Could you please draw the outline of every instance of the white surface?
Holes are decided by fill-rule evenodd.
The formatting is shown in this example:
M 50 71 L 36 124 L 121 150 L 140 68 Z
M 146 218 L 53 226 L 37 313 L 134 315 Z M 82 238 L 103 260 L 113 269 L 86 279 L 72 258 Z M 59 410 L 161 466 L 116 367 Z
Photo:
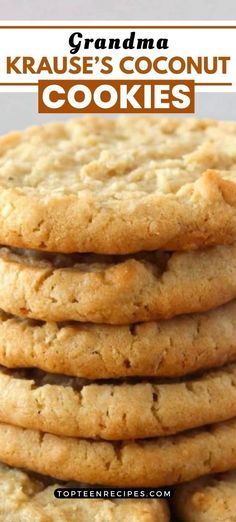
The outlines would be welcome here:
M 189 20 L 193 19 L 205 20 L 209 19 L 214 20 L 233 20 L 236 16 L 236 0 L 132 0 L 25 0 L 0 0 L 0 4 L 1 8 L 0 13 L 1 19 L 22 20 L 26 19 L 45 20 L 70 20 L 74 19 L 109 20 L 115 19 L 134 20 L 143 20 L 147 19 L 160 20 Z
M 83 0 L 0 0 L 0 14 L 1 20 L 70 20 L 74 19 L 81 20 L 85 19 L 90 20 L 168 20 L 236 20 L 236 0 L 161 0 Z M 13 129 L 22 128 L 29 125 L 46 121 L 57 118 L 53 115 L 38 115 L 37 110 L 37 95 L 31 94 L 6 94 L 0 93 L 0 134 Z M 198 94 L 196 108 L 196 116 L 203 117 L 213 117 L 221 119 L 236 119 L 236 94 L 226 94 Z M 58 115 L 58 119 L 63 119 L 62 115 Z

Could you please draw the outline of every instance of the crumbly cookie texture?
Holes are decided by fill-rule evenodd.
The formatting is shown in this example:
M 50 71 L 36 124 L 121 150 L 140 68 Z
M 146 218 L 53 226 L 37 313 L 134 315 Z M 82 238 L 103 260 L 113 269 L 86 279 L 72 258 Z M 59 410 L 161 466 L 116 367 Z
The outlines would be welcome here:
M 60 252 L 88 252 L 121 254 L 147 250 L 164 249 L 177 250 L 232 242 L 236 237 L 236 167 L 235 144 L 236 127 L 235 123 L 193 119 L 137 118 L 125 118 L 109 119 L 92 117 L 60 123 L 50 124 L 3 136 L 0 141 L 0 242 L 6 245 Z
M 227 471 L 236 467 L 236 419 L 223 423 L 173 436 L 153 439 L 146 441 L 131 441 L 117 442 L 93 441 L 53 435 L 0 423 L 0 459 L 3 463 L 13 466 L 27 468 L 33 471 L 63 480 L 74 480 L 87 483 L 129 487 L 158 487 L 192 480 L 212 472 L 220 472 Z
M 0 364 L 9 368 L 39 368 L 47 372 L 92 379 L 106 379 L 132 376 L 169 377 L 180 377 L 200 370 L 223 366 L 230 362 L 236 361 L 236 300 L 218 308 L 202 314 L 191 314 L 157 322 L 124 326 L 96 325 L 85 323 L 43 323 L 27 319 L 20 319 L 6 314 L 0 310 Z
M 168 318 L 179 314 L 206 311 L 236 298 L 236 241 L 232 245 L 212 247 L 204 250 L 169 254 L 164 252 L 141 253 L 131 257 L 120 257 L 89 255 L 75 255 L 68 256 L 38 253 L 37 251 L 0 249 L 0 282 L 1 308 L 6 312 L 20 316 L 49 321 L 74 320 L 84 322 L 88 321 L 98 323 L 124 324 Z
M 53 494 L 56 488 L 71 486 L 71 484 L 65 484 L 61 485 L 54 483 L 50 485 L 46 485 L 43 479 L 36 479 L 28 474 L 19 470 L 9 468 L 1 464 L 0 467 L 0 520 L 6 522 L 79 522 L 90 522 L 94 521 L 103 522 L 169 522 L 169 511 L 167 503 L 161 500 L 116 500 L 76 499 L 72 500 L 66 499 L 56 499 Z
M 170 435 L 190 429 L 230 419 L 236 416 L 236 364 L 220 370 L 208 372 L 201 377 L 173 383 L 158 383 L 158 381 L 132 383 L 114 381 L 103 384 L 91 384 L 78 378 L 71 378 L 63 376 L 58 376 L 37 371 L 25 371 L 7 372 L 2 368 L 0 372 L 0 421 L 30 429 L 37 430 L 63 436 L 96 439 L 118 440 L 137 439 Z
M 236 472 L 232 471 L 227 473 L 202 478 L 193 482 L 179 486 L 176 491 L 173 503 L 174 510 L 182 522 L 236 522 Z

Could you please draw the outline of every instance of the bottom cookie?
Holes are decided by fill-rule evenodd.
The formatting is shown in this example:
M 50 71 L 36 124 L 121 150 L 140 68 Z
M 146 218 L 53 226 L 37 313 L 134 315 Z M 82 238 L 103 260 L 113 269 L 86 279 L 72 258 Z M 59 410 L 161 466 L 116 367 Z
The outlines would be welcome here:
M 182 522 L 236 522 L 236 470 L 219 475 L 206 477 L 183 485 L 177 488 L 173 503 L 174 510 L 176 514 Z
M 55 436 L 0 423 L 0 461 L 13 466 L 27 468 L 44 475 L 48 475 L 63 480 L 72 480 L 94 484 L 135 487 L 171 485 L 182 482 L 189 481 L 212 472 L 221 472 L 236 468 L 236 418 L 230 421 L 214 425 L 212 427 L 186 432 L 181 435 L 159 438 L 146 441 L 115 442 L 93 441 Z
M 72 500 L 64 499 L 56 499 L 54 496 L 54 490 L 59 486 L 55 483 L 47 487 L 43 480 L 36 479 L 25 473 L 19 470 L 9 468 L 0 464 L 0 522 L 18 522 L 22 521 L 33 522 L 91 522 L 95 520 L 106 522 L 169 522 L 169 510 L 166 501 L 162 500 L 114 500 L 76 499 Z

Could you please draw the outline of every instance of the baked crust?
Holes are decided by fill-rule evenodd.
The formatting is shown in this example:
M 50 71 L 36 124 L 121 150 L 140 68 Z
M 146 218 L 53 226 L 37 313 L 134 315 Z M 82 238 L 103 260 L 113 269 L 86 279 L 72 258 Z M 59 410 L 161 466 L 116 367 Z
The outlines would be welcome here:
M 47 372 L 91 379 L 108 379 L 112 378 L 141 376 L 160 377 L 178 377 L 202 370 L 223 366 L 228 363 L 236 361 L 236 300 L 203 314 L 191 314 L 167 320 L 150 323 L 143 323 L 125 326 L 97 325 L 85 323 L 42 323 L 37 321 L 17 318 L 6 314 L 0 310 L 0 364 L 9 368 L 38 368 Z
M 122 382 L 90 383 L 81 379 L 58 376 L 37 371 L 25 371 L 7 372 L 2 368 L 0 372 L 0 421 L 30 429 L 46 432 L 62 436 L 112 440 L 141 439 L 168 435 L 230 419 L 236 416 L 236 364 L 217 371 L 206 372 L 203 376 L 175 382 L 161 383 L 157 379 L 150 382 Z
M 121 254 L 160 249 L 180 250 L 232 242 L 236 237 L 236 196 L 235 123 L 205 120 L 152 118 L 122 118 L 110 119 L 89 117 L 31 128 L 21 132 L 16 132 L 0 138 L 0 243 L 5 245 L 59 252 L 91 252 L 113 254 Z
M 86 255 L 68 256 L 43 254 L 35 251 L 14 251 L 4 248 L 0 249 L 0 283 L 1 307 L 4 311 L 18 316 L 50 321 L 74 320 L 84 322 L 124 324 L 168 318 L 185 313 L 203 312 L 236 298 L 236 242 L 228 246 L 218 246 L 198 251 L 175 253 L 171 254 L 163 252 L 141 253 L 128 258 L 107 256 Z
M 178 435 L 154 439 L 149 441 L 121 442 L 88 441 L 80 439 L 60 437 L 29 430 L 5 424 L 0 423 L 0 458 L 3 463 L 18 467 L 25 467 L 39 473 L 51 476 L 63 480 L 75 480 L 86 483 L 130 487 L 157 487 L 189 481 L 212 472 L 222 472 L 236 467 L 236 419 L 223 423 Z
M 182 522 L 234 522 L 236 518 L 236 472 L 232 471 L 227 473 L 202 478 L 193 482 L 179 486 L 176 491 L 173 503 L 174 510 Z

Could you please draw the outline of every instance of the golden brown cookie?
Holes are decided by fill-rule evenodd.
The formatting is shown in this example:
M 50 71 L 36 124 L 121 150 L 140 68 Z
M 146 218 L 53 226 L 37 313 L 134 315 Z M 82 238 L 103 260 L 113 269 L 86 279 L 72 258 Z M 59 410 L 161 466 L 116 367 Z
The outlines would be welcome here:
M 181 485 L 177 488 L 173 502 L 173 506 L 175 513 L 179 516 L 179 520 L 183 522 L 236 522 L 236 472 L 232 471 L 223 474 L 205 477 L 192 482 Z
M 89 321 L 97 323 L 123 324 L 167 318 L 180 314 L 206 311 L 236 298 L 236 242 L 229 246 L 212 247 L 204 250 L 169 254 L 164 252 L 142 253 L 127 258 L 121 257 L 86 255 L 65 256 L 61 255 L 48 255 L 31 251 L 14 251 L 4 248 L 0 249 L 0 284 L 1 308 L 6 312 L 21 316 L 52 321 L 76 320 L 82 322 Z
M 236 467 L 236 419 L 206 428 L 189 431 L 179 435 L 153 439 L 146 441 L 133 441 L 117 442 L 93 441 L 53 435 L 0 423 L 0 460 L 6 464 L 13 466 L 27 468 L 39 473 L 51 476 L 63 480 L 74 480 L 87 483 L 129 487 L 157 487 L 189 481 L 212 472 L 223 472 Z
M 54 482 L 49 485 L 45 485 L 45 480 L 41 477 L 37 479 L 26 473 L 16 469 L 0 465 L 0 520 L 3 522 L 74 522 L 92 522 L 96 520 L 107 522 L 169 522 L 169 511 L 167 503 L 163 500 L 108 500 L 86 499 L 55 499 L 54 492 L 56 488 L 71 486 L 70 484 L 65 484 L 59 485 Z M 76 487 L 75 483 L 72 487 Z M 80 483 L 77 486 L 81 487 Z
M 236 237 L 235 124 L 206 120 L 127 117 L 113 119 L 99 118 L 84 118 L 41 126 L 3 136 L 0 141 L 0 243 L 14 246 L 64 252 L 128 253 L 143 250 L 168 249 L 175 250 L 232 242 Z
M 6 314 L 0 310 L 0 364 L 9 368 L 39 368 L 50 373 L 55 373 L 92 379 L 105 379 L 131 376 L 178 377 L 201 370 L 222 366 L 236 360 L 236 300 L 203 314 L 191 314 L 157 322 L 123 326 L 101 325 L 96 325 L 85 323 L 43 323 L 31 320 L 22 320 Z
M 78 378 L 72 378 L 48 374 L 38 371 L 25 371 L 7 372 L 2 368 L 0 372 L 0 421 L 19 426 L 63 436 L 113 440 L 140 439 L 167 435 L 210 424 L 227 420 L 236 416 L 236 364 L 220 370 L 209 372 L 198 378 L 160 384 L 156 379 L 151 382 L 124 382 L 114 381 L 103 384 L 91 384 Z

